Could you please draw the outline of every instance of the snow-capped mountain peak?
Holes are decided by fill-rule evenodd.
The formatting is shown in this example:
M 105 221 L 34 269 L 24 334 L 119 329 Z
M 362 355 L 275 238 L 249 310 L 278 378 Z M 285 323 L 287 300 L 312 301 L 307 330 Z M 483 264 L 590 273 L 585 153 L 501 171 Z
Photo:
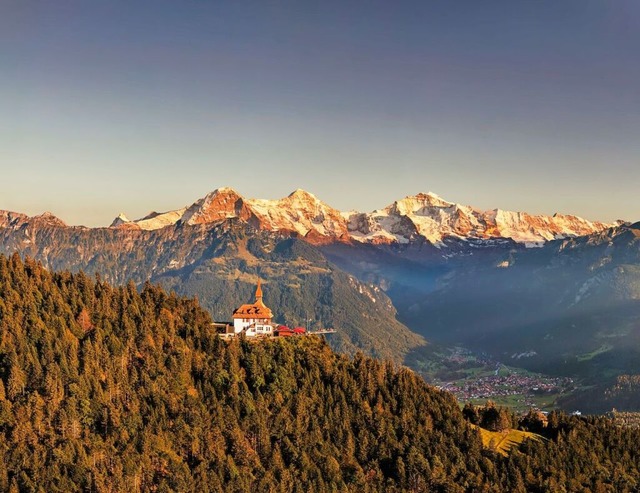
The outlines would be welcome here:
M 233 217 L 241 217 L 244 219 L 248 219 L 247 209 L 243 209 L 244 199 L 236 191 L 229 187 L 223 187 L 217 189 L 203 197 L 187 208 L 181 220 L 182 223 L 191 225 L 210 223 Z
M 505 237 L 534 247 L 548 240 L 583 235 L 599 231 L 613 225 L 589 221 L 576 216 L 556 213 L 552 216 L 534 215 L 497 209 L 484 212 L 469 206 L 447 201 L 433 192 L 421 193 L 403 198 L 382 209 L 367 213 L 354 211 L 340 212 L 305 190 L 297 189 L 282 199 L 246 199 L 230 187 L 220 187 L 187 207 L 162 213 L 152 213 L 141 219 L 131 221 L 122 213 L 112 223 L 113 227 L 123 225 L 145 229 L 158 229 L 178 223 L 188 225 L 209 224 L 235 218 L 251 223 L 259 229 L 294 232 L 315 243 L 335 241 L 355 241 L 369 243 L 409 243 L 422 238 L 439 247 L 444 246 L 446 238 L 479 240 Z
M 117 227 L 125 224 L 129 224 L 132 222 L 128 218 L 125 213 L 121 212 L 112 222 L 110 226 L 111 227 Z
M 247 203 L 256 216 L 260 224 L 272 230 L 293 231 L 315 243 L 342 238 L 349 238 L 345 220 L 340 212 L 320 200 L 312 194 L 301 189 L 297 189 L 286 197 L 278 200 L 271 200 L 249 199 Z
M 318 199 L 315 195 L 303 189 L 299 188 L 298 188 L 288 195 L 288 198 L 298 198 L 299 200 L 303 200 L 307 201 L 310 200 L 317 201 Z
M 535 216 L 527 213 L 506 211 L 499 209 L 484 212 L 472 207 L 447 201 L 436 194 L 429 192 L 406 197 L 393 203 L 384 209 L 365 214 L 353 213 L 347 215 L 349 232 L 352 238 L 358 241 L 373 243 L 387 242 L 410 243 L 418 234 L 437 246 L 443 246 L 445 238 L 472 239 L 508 238 L 530 246 L 536 246 L 548 240 L 588 234 L 601 230 L 612 225 L 591 222 L 575 216 L 556 214 L 552 216 Z
M 396 201 L 385 209 L 390 212 L 407 215 L 412 214 L 421 214 L 427 208 L 440 207 L 450 207 L 454 205 L 453 203 L 444 200 L 436 194 L 431 192 L 427 193 L 422 193 L 412 196 L 408 196 L 403 199 Z

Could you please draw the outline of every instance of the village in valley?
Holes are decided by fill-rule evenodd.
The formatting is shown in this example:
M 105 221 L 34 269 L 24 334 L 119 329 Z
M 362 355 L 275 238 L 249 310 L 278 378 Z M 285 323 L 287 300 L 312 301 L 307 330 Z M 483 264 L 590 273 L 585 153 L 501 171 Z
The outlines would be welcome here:
M 552 407 L 556 397 L 573 385 L 573 379 L 566 377 L 548 377 L 537 374 L 530 374 L 515 371 L 507 367 L 500 367 L 495 374 L 451 382 L 444 383 L 438 387 L 454 394 L 459 401 L 466 402 L 483 403 L 489 399 L 499 403 L 509 404 L 516 408 L 526 409 L 530 407 L 544 409 Z
M 420 372 L 427 381 L 441 389 L 453 393 L 461 403 L 470 402 L 477 404 L 483 404 L 488 400 L 520 410 L 524 411 L 530 408 L 549 410 L 555 407 L 555 402 L 558 397 L 573 390 L 575 386 L 574 379 L 567 377 L 552 377 L 505 365 L 485 353 L 475 353 L 460 347 L 439 349 L 437 357 L 432 358 L 432 362 L 424 365 Z

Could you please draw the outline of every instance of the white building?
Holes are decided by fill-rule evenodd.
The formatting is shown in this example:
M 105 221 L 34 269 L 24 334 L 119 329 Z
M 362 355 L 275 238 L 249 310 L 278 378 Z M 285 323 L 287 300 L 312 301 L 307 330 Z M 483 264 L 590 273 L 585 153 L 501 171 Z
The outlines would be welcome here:
M 263 304 L 262 297 L 261 281 L 258 281 L 256 292 L 256 301 L 252 304 L 245 304 L 233 311 L 234 331 L 235 334 L 245 333 L 247 337 L 264 336 L 273 336 L 273 329 L 271 322 L 273 315 L 270 309 Z

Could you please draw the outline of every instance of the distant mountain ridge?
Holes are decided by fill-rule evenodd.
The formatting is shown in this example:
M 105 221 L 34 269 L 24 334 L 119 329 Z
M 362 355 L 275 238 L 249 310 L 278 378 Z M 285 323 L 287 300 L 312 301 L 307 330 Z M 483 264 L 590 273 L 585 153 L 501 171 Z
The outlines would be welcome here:
M 212 192 L 185 208 L 161 213 L 154 212 L 140 219 L 131 221 L 122 214 L 115 219 L 110 227 L 138 227 L 144 230 L 156 230 L 175 224 L 209 224 L 236 217 L 259 229 L 294 232 L 315 244 L 354 241 L 375 244 L 405 244 L 425 240 L 438 247 L 446 246 L 446 239 L 488 239 L 505 238 L 531 246 L 550 240 L 591 234 L 616 225 L 590 221 L 577 216 L 557 214 L 547 216 L 501 210 L 481 211 L 475 208 L 447 201 L 433 193 L 422 193 L 399 200 L 384 208 L 367 213 L 355 211 L 342 212 L 323 202 L 311 193 L 299 189 L 280 200 L 246 199 L 228 186 Z
M 497 209 L 489 211 L 481 211 L 472 207 L 449 202 L 432 193 L 421 193 L 395 202 L 386 208 L 369 213 L 354 213 L 349 215 L 349 232 L 354 240 L 373 243 L 410 243 L 416 236 L 420 236 L 437 246 L 443 246 L 446 238 L 461 239 L 486 239 L 505 238 L 529 245 L 556 239 L 585 235 L 600 231 L 614 225 L 590 221 L 576 216 L 556 214 L 552 216 L 534 215 L 523 212 L 514 212 Z

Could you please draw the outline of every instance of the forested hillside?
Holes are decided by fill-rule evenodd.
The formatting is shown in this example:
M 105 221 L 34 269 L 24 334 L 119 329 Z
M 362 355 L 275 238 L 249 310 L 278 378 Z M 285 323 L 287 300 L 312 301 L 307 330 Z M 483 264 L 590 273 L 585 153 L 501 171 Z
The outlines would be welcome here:
M 555 415 L 543 432 L 550 440 L 524 443 L 506 458 L 482 448 L 479 433 L 467 424 L 453 397 L 428 386 L 411 371 L 358 355 L 354 358 L 336 354 L 318 337 L 302 337 L 251 343 L 243 339 L 225 343 L 211 331 L 209 315 L 193 300 L 178 297 L 148 283 L 139 293 L 132 283 L 118 288 L 80 273 L 49 273 L 34 261 L 0 256 L 0 491 L 88 491 L 307 492 L 344 491 L 470 491 L 635 491 L 638 486 L 638 431 L 614 427 L 609 420 L 585 420 Z

